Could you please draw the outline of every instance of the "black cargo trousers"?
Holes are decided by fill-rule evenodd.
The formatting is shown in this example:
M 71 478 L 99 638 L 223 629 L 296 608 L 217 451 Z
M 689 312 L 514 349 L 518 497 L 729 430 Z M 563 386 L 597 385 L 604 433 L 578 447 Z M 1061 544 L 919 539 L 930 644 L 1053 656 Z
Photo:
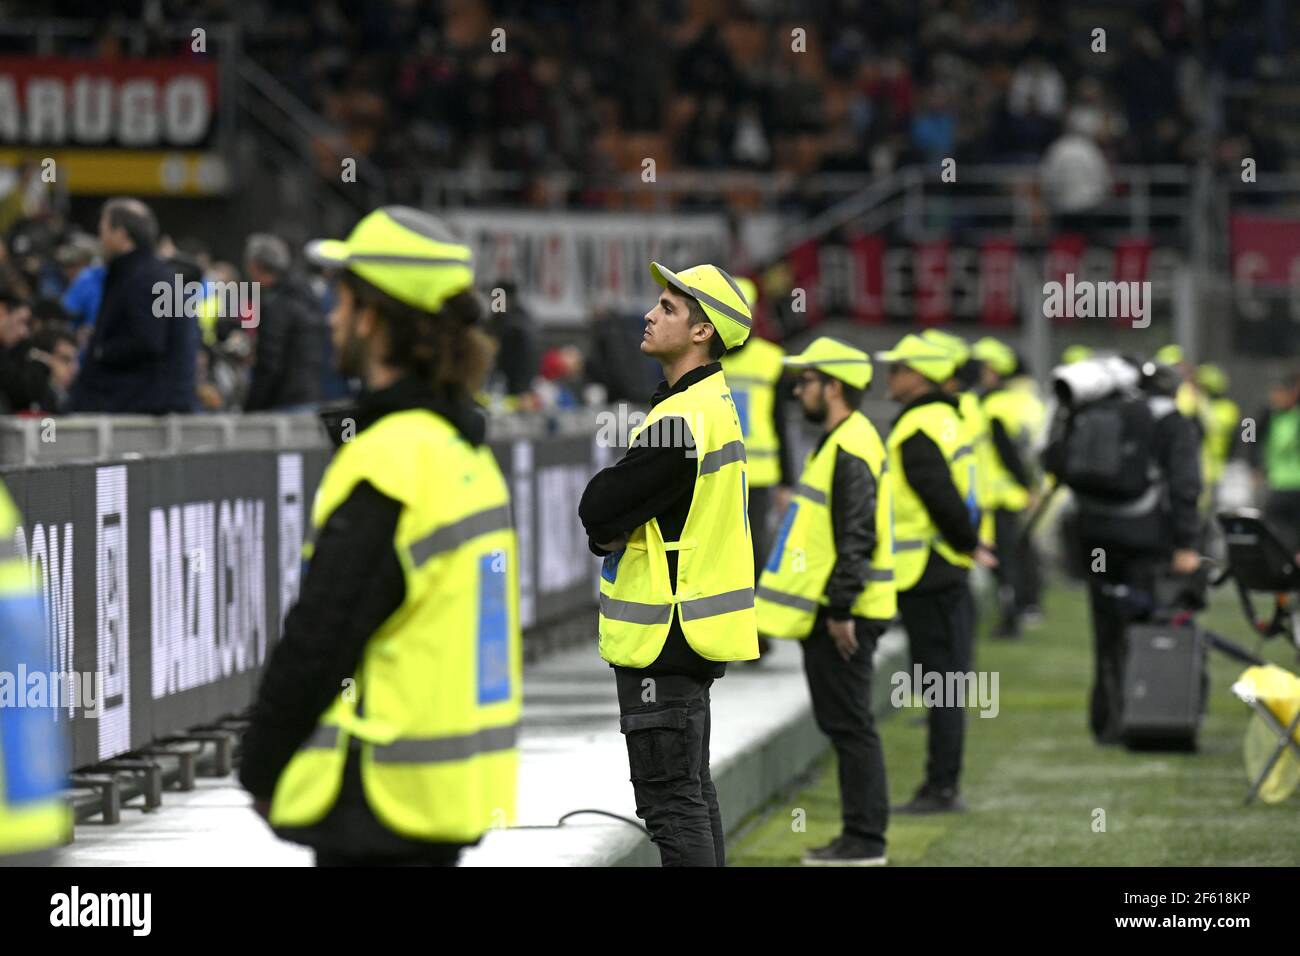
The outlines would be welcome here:
M 625 737 L 638 817 L 645 821 L 652 841 L 659 847 L 662 866 L 725 866 L 724 836 L 716 792 L 709 770 L 710 706 L 709 690 L 713 679 L 682 675 L 647 674 L 639 669 L 614 666 L 621 718 L 621 730 Z

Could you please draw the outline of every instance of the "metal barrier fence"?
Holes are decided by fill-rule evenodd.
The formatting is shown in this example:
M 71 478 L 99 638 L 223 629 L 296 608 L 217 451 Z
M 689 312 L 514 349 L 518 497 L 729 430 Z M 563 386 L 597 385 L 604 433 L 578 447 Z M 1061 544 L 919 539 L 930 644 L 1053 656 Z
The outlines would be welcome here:
M 103 761 L 246 708 L 301 580 L 300 555 L 315 489 L 331 454 L 323 433 L 312 417 L 263 415 L 245 417 L 0 419 L 0 475 L 24 517 L 14 543 L 30 563 L 34 584 L 42 598 L 52 672 L 39 678 L 49 705 L 69 724 L 73 768 Z M 588 478 L 615 453 L 598 440 L 594 414 L 494 419 L 488 438 L 511 489 L 520 550 L 521 615 L 525 630 L 556 621 L 595 603 L 599 562 L 589 551 L 575 512 Z

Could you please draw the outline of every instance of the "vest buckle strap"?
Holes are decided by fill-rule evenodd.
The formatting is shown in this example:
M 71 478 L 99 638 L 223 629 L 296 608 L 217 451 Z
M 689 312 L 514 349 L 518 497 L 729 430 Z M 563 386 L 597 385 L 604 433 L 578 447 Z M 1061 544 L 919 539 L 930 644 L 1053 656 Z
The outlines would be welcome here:
M 801 482 L 795 487 L 795 493 L 817 504 L 824 505 L 827 503 L 827 498 L 826 493 L 811 486 L 805 483 Z
M 702 457 L 698 474 L 703 475 L 719 471 L 724 465 L 746 461 L 746 449 L 743 440 L 734 440 L 713 451 L 707 453 Z
M 816 612 L 819 603 L 813 600 L 784 592 L 766 586 L 762 586 L 757 589 L 757 597 L 768 602 L 789 607 L 805 612 Z
M 652 604 L 616 599 L 602 593 L 600 597 L 600 613 L 602 617 L 611 620 L 647 626 L 663 625 L 669 623 L 672 612 L 672 604 Z
M 413 563 L 417 568 L 436 555 L 456 548 L 478 536 L 511 528 L 509 505 L 500 505 L 471 514 L 459 520 L 439 528 L 410 545 L 410 552 Z
M 751 610 L 754 606 L 754 588 L 743 588 L 716 595 L 682 602 L 679 606 L 679 613 L 683 622 L 745 610 Z
M 468 734 L 422 738 L 401 738 L 386 745 L 375 745 L 372 751 L 375 763 L 421 764 L 451 762 L 469 759 L 479 754 L 513 749 L 518 743 L 518 722 L 508 725 L 484 728 Z

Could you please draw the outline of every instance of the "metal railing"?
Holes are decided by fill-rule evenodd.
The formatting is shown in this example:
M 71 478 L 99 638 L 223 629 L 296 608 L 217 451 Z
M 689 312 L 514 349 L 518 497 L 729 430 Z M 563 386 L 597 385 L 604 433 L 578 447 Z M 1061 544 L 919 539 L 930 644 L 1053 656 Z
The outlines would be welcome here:
M 310 413 L 267 413 L 173 415 L 156 417 L 137 415 L 79 415 L 55 417 L 0 416 L 0 468 L 109 461 L 116 459 L 191 453 L 328 448 L 329 442 L 318 415 Z M 585 407 L 528 412 L 492 412 L 488 419 L 488 436 L 491 441 L 537 440 L 597 435 L 609 414 L 614 422 L 621 421 L 618 408 Z

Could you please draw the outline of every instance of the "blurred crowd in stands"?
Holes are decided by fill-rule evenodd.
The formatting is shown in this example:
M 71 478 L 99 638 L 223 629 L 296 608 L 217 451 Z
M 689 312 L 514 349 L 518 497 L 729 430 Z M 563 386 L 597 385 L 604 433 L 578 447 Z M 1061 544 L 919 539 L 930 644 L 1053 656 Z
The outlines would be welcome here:
M 118 57 L 125 45 L 110 32 L 127 24 L 147 34 L 130 52 L 186 55 L 188 39 L 164 39 L 164 25 L 237 20 L 243 50 L 334 128 L 314 146 L 322 173 L 336 178 L 341 157 L 367 156 L 384 174 L 393 201 L 417 201 L 425 195 L 416 184 L 440 173 L 461 176 L 458 201 L 603 207 L 635 201 L 610 185 L 618 174 L 640 174 L 644 158 L 655 158 L 659 170 L 741 170 L 879 175 L 904 165 L 958 156 L 966 163 L 1047 163 L 1046 176 L 1069 179 L 1080 169 L 1087 181 L 1063 201 L 1078 204 L 1097 186 L 1097 163 L 1183 163 L 1204 158 L 1235 169 L 1243 155 L 1255 158 L 1260 172 L 1275 170 L 1285 161 L 1258 88 L 1291 82 L 1287 60 L 1295 17 L 1290 0 L 830 0 L 813 4 L 794 0 L 650 0 L 630 4 L 612 0 L 458 0 L 454 3 L 401 0 L 128 0 L 109 9 L 85 0 L 63 0 L 61 15 L 99 20 L 106 30 L 84 53 Z M 816 202 L 796 192 L 789 202 Z
M 138 199 L 118 198 L 104 203 L 95 237 L 70 225 L 45 191 L 33 188 L 19 219 L 10 224 L 8 242 L 0 245 L 0 414 L 122 413 L 155 414 L 230 411 L 305 411 L 348 395 L 351 384 L 335 373 L 327 318 L 332 305 L 332 288 L 326 277 L 297 269 L 298 258 L 282 238 L 264 233 L 247 236 L 240 264 L 215 260 L 200 240 L 162 235 L 152 210 Z M 582 350 L 572 345 L 541 350 L 537 329 L 510 281 L 501 281 L 487 329 L 497 343 L 497 362 L 483 401 L 500 411 L 562 408 L 615 399 L 644 400 L 657 378 L 657 368 L 638 349 L 640 323 L 601 314 L 593 327 L 591 373 Z

